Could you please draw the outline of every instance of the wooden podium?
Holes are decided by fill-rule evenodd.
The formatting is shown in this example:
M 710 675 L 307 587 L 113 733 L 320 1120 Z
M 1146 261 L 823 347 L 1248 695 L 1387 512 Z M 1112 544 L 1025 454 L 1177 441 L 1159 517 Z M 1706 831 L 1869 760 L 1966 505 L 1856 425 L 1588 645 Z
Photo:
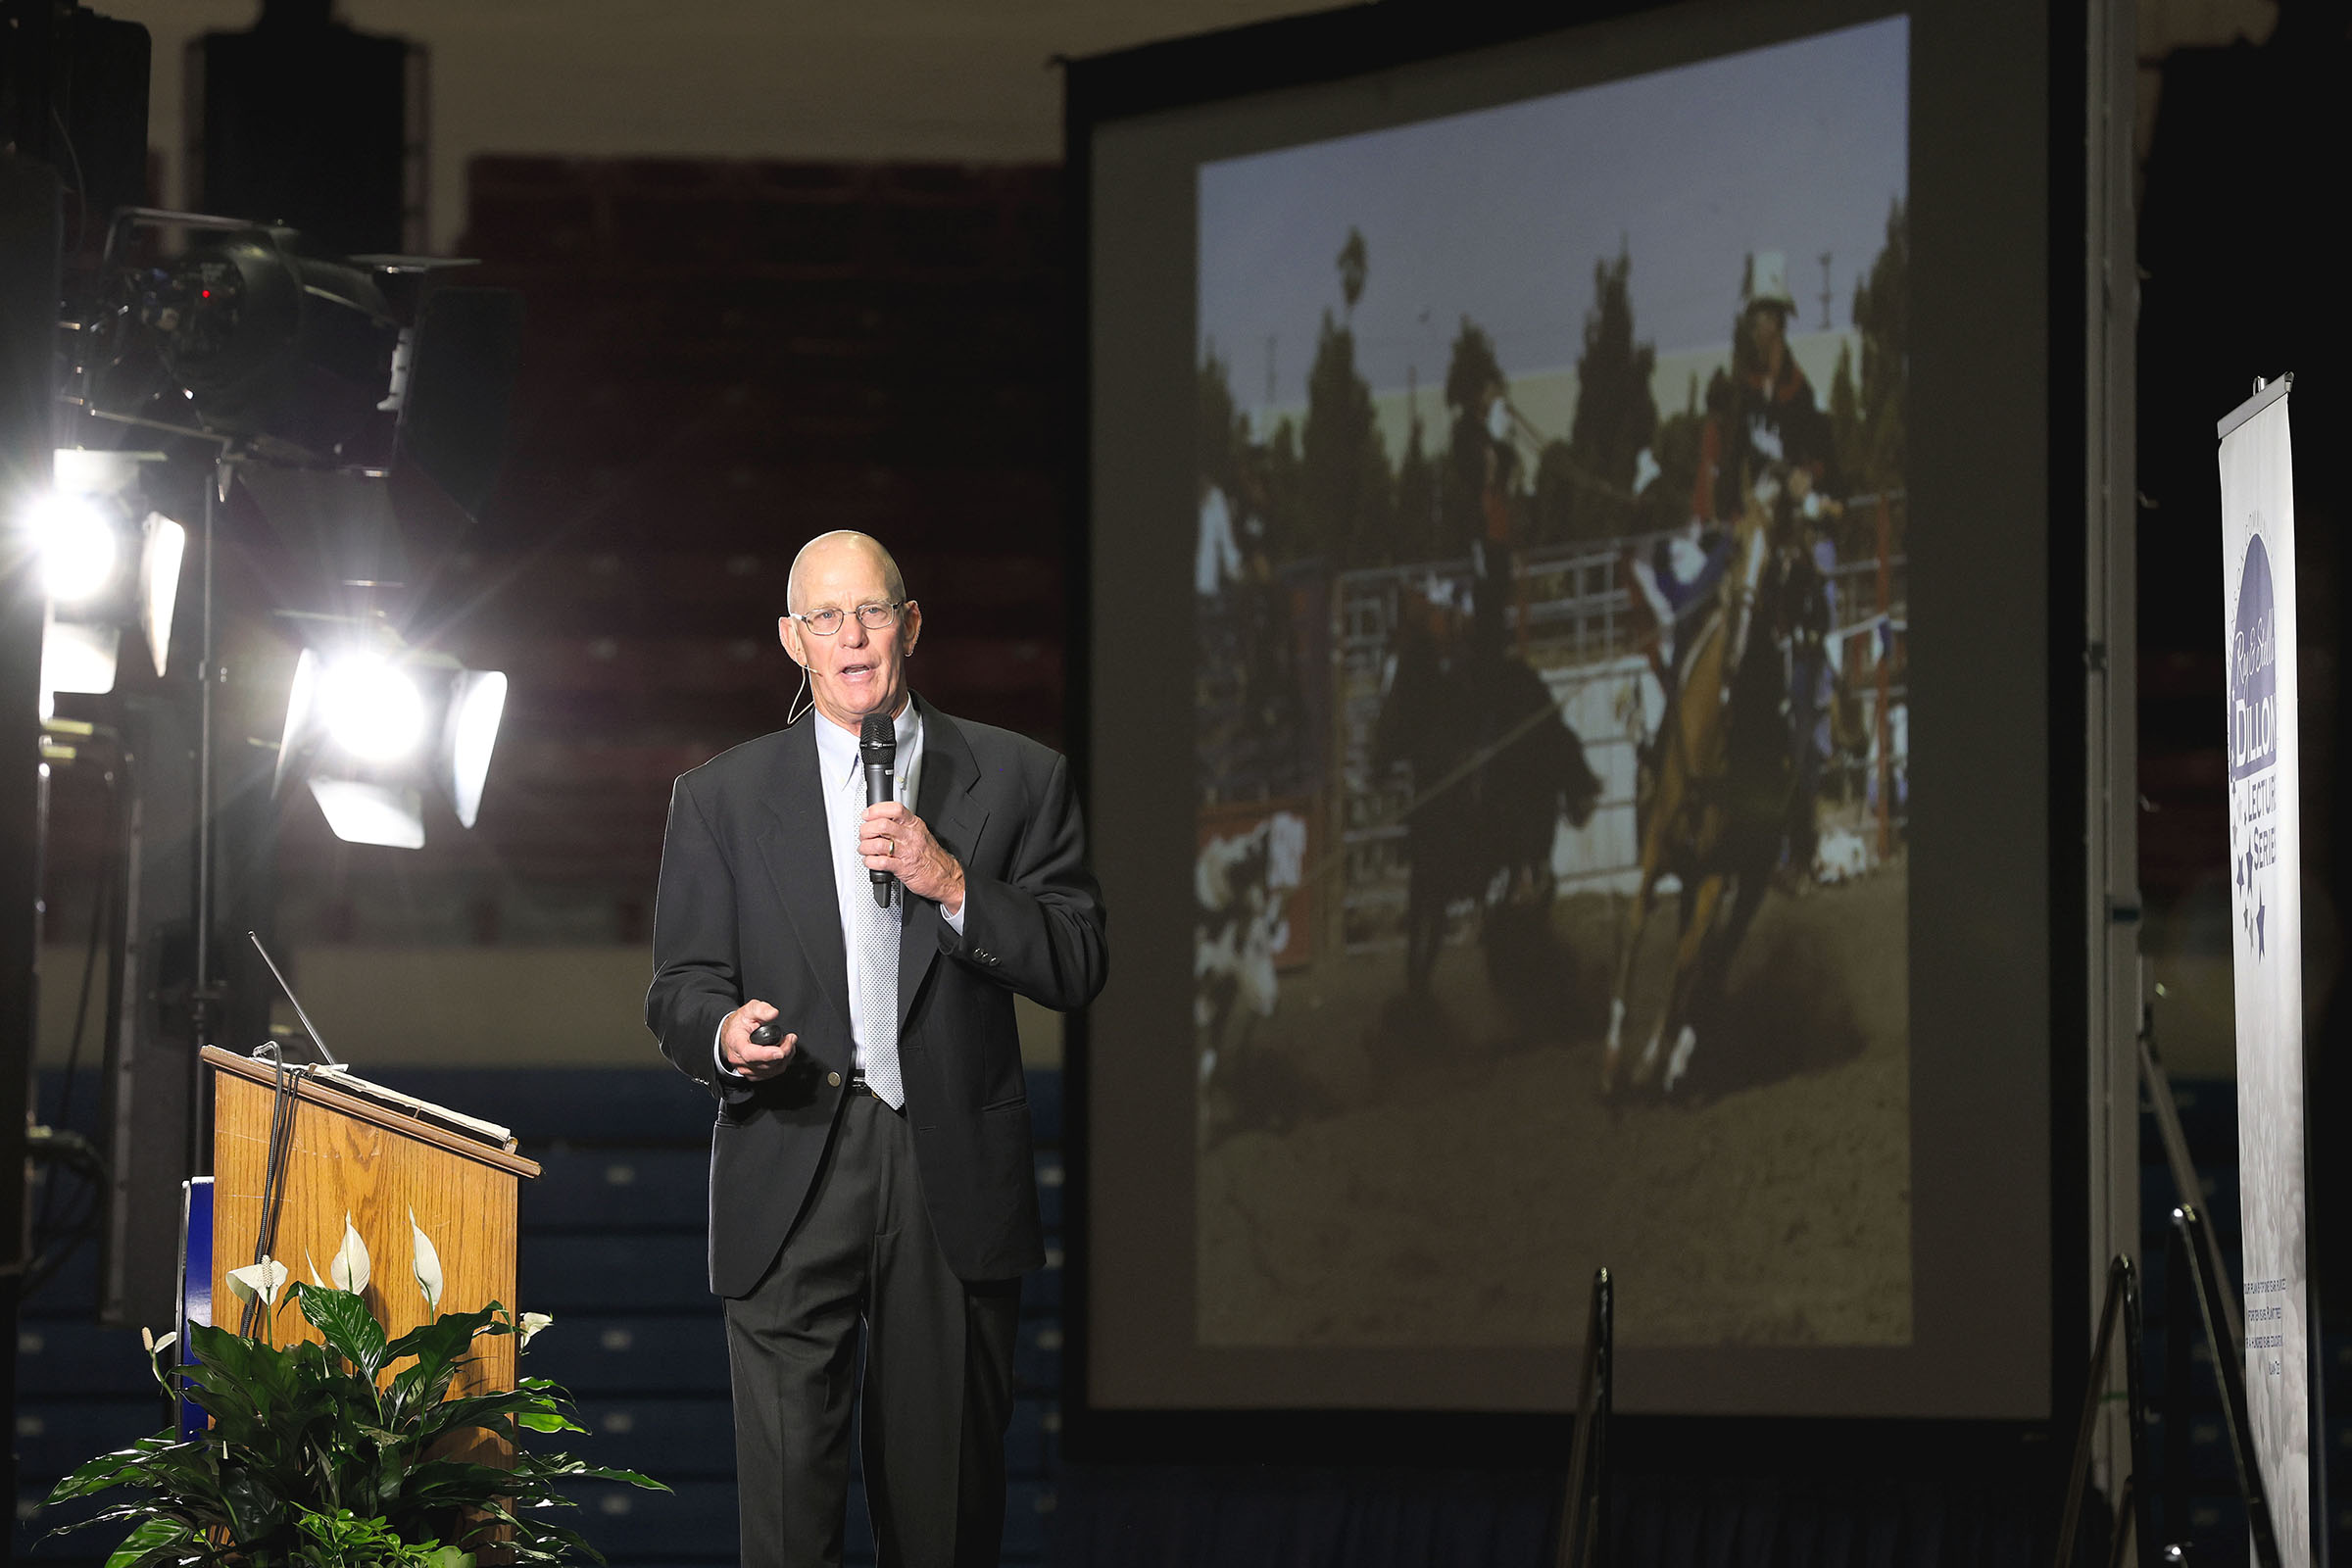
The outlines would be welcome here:
M 339 1086 L 331 1073 L 297 1076 L 298 1100 L 270 1256 L 287 1267 L 289 1281 L 330 1280 L 329 1262 L 341 1246 L 348 1214 L 372 1260 L 368 1301 L 395 1338 L 435 1316 L 414 1275 L 411 1213 L 437 1250 L 443 1274 L 440 1312 L 475 1310 L 496 1300 L 514 1312 L 518 1180 L 540 1174 L 538 1165 L 503 1148 Z M 226 1288 L 226 1272 L 252 1262 L 262 1215 L 278 1076 L 271 1063 L 208 1046 L 202 1058 L 215 1069 L 212 1300 L 218 1325 L 235 1328 L 242 1310 Z M 452 1396 L 513 1388 L 516 1374 L 516 1339 L 492 1335 L 476 1342 L 474 1362 L 460 1371 Z M 319 1337 L 282 1296 L 270 1329 L 276 1344 Z

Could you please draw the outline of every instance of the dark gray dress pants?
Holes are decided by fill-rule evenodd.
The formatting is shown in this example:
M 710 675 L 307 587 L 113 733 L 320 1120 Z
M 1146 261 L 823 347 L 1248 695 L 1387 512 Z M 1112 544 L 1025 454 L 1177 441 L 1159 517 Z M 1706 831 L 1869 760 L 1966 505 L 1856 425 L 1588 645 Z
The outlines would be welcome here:
M 862 1405 L 861 1452 L 879 1568 L 965 1568 L 998 1562 L 1005 1500 L 1004 1439 L 1010 1412 L 1020 1281 L 966 1284 L 951 1268 L 932 1232 L 906 1118 L 860 1090 L 844 1103 L 807 1208 L 768 1273 L 746 1298 L 725 1301 L 736 1425 L 742 1563 L 748 1568 L 830 1568 L 842 1561 L 854 1402 Z M 860 1323 L 866 1332 L 863 1392 L 855 1388 Z

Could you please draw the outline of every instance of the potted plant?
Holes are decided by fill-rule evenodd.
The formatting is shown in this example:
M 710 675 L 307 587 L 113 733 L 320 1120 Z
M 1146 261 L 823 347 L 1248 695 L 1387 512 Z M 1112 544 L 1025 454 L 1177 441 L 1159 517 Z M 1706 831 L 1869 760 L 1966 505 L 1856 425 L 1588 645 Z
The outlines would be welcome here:
M 412 1217 L 416 1278 L 434 1319 L 393 1339 L 367 1303 L 369 1260 L 351 1225 L 330 1269 L 334 1282 L 286 1285 L 286 1268 L 270 1258 L 228 1273 L 231 1296 L 260 1313 L 255 1337 L 219 1327 L 191 1326 L 188 1362 L 166 1363 L 176 1336 L 146 1340 L 152 1369 L 169 1396 L 185 1397 L 211 1417 L 208 1430 L 191 1440 L 171 1429 L 90 1461 L 55 1486 L 46 1506 L 125 1487 L 140 1494 L 66 1530 L 108 1524 L 130 1527 L 107 1568 L 472 1568 L 478 1553 L 525 1564 L 603 1558 L 575 1532 L 545 1517 L 548 1509 L 569 1505 L 557 1490 L 563 1482 L 598 1479 L 667 1491 L 643 1475 L 524 1448 L 523 1434 L 578 1433 L 566 1392 L 545 1379 L 521 1378 L 514 1391 L 450 1395 L 476 1338 L 512 1334 L 523 1345 L 549 1321 L 543 1314 L 514 1315 L 497 1302 L 476 1311 L 440 1313 L 441 1273 L 437 1253 Z M 278 1348 L 270 1333 L 283 1294 L 321 1337 Z M 455 1453 L 484 1433 L 505 1440 L 514 1452 L 507 1466 L 477 1463 Z

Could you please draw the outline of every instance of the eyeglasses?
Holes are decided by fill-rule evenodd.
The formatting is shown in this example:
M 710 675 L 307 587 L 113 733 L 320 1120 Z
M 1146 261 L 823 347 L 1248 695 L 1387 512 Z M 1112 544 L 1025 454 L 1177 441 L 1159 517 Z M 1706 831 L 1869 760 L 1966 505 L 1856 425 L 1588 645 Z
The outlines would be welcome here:
M 883 603 L 867 603 L 856 607 L 855 612 L 860 624 L 868 630 L 881 630 L 896 623 L 903 609 L 914 601 L 895 601 Z M 800 621 L 813 634 L 830 637 L 840 632 L 845 620 L 845 612 L 836 608 L 826 608 L 810 613 L 787 612 L 791 618 Z

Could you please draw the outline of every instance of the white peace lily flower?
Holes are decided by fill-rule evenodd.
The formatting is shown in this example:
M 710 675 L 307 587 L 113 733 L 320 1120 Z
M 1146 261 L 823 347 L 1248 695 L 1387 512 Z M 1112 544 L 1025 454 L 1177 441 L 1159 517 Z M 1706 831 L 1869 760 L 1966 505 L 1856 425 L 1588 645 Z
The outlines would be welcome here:
M 315 1260 L 306 1249 L 305 1254 L 306 1264 L 312 1285 L 324 1289 L 326 1283 L 320 1279 L 316 1266 Z
M 412 1226 L 414 1249 L 413 1272 L 430 1310 L 437 1311 L 444 1285 L 442 1268 L 434 1245 L 417 1223 L 412 1207 L 409 1214 Z
M 329 1275 L 337 1289 L 356 1295 L 364 1294 L 371 1278 L 371 1264 L 368 1250 L 347 1210 L 346 1228 L 341 1245 L 329 1265 Z
M 266 1256 L 262 1261 L 227 1271 L 226 1278 L 231 1294 L 241 1302 L 252 1302 L 258 1298 L 267 1306 L 274 1306 L 276 1298 L 286 1280 L 288 1272 L 284 1265 Z
M 178 1336 L 177 1330 L 168 1333 L 159 1340 L 154 1335 L 151 1329 L 142 1326 L 140 1331 L 143 1347 L 151 1358 L 168 1350 L 176 1343 Z
M 552 1315 L 542 1312 L 524 1312 L 519 1319 L 518 1340 L 519 1347 L 526 1348 L 535 1335 L 552 1324 Z

